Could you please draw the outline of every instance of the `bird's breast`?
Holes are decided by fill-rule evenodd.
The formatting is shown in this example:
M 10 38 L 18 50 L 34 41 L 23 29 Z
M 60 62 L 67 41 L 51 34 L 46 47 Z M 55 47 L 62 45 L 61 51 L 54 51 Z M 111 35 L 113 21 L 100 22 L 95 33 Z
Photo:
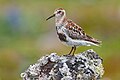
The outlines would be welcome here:
M 58 33 L 57 31 L 57 34 L 60 40 L 64 42 L 68 42 L 67 39 L 66 35 L 63 33 Z

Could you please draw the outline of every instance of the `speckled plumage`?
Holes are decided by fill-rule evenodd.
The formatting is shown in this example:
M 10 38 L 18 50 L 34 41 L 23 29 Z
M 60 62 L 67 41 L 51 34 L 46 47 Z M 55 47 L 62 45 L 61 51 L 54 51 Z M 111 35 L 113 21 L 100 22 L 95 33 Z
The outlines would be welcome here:
M 55 22 L 57 34 L 60 40 L 61 41 L 66 44 L 73 47 L 72 48 L 72 49 L 69 54 L 71 54 L 72 50 L 74 55 L 75 49 L 76 51 L 76 46 L 92 46 L 90 45 L 100 46 L 98 45 L 102 42 L 100 41 L 99 41 L 96 39 L 92 37 L 91 37 L 85 33 L 83 29 L 71 20 L 66 17 L 66 13 L 64 9 L 62 8 L 58 8 L 60 9 L 55 10 L 54 14 L 47 19 L 47 20 L 53 17 L 55 17 Z

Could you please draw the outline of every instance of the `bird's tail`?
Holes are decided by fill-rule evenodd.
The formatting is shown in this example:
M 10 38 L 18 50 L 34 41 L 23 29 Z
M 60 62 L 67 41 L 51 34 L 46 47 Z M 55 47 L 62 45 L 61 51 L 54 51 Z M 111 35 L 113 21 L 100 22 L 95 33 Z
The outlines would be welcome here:
M 101 45 L 102 41 L 100 41 L 87 35 L 85 36 L 88 37 L 84 40 L 91 42 L 91 44 L 97 46 Z

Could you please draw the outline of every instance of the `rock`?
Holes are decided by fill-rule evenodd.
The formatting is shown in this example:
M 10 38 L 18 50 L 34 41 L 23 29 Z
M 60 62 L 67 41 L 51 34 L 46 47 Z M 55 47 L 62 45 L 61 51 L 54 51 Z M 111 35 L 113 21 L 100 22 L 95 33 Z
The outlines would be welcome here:
M 56 53 L 52 53 L 49 55 L 44 56 L 38 60 L 35 64 L 29 66 L 27 70 L 24 71 L 26 72 L 21 73 L 21 76 L 23 80 L 97 80 L 101 79 L 104 73 L 104 69 L 102 64 L 103 62 L 103 61 L 98 55 L 98 54 L 91 49 L 89 50 L 88 50 L 84 52 L 77 54 L 73 56 L 69 55 L 58 56 Z

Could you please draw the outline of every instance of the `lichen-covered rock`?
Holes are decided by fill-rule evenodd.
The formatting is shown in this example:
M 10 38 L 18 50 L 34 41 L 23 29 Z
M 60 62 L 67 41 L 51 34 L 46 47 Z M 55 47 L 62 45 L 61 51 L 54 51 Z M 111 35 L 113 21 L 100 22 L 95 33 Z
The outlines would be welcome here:
M 98 56 L 98 54 L 91 49 L 89 50 L 88 50 L 82 53 L 74 55 L 75 56 L 66 55 L 62 56 L 58 56 L 56 53 L 52 53 L 49 55 L 44 56 L 37 61 L 38 62 L 34 64 L 29 66 L 27 70 L 25 72 L 21 73 L 21 78 L 22 76 L 23 80 L 98 80 L 102 77 L 104 73 L 104 69 L 102 63 L 103 60 Z

